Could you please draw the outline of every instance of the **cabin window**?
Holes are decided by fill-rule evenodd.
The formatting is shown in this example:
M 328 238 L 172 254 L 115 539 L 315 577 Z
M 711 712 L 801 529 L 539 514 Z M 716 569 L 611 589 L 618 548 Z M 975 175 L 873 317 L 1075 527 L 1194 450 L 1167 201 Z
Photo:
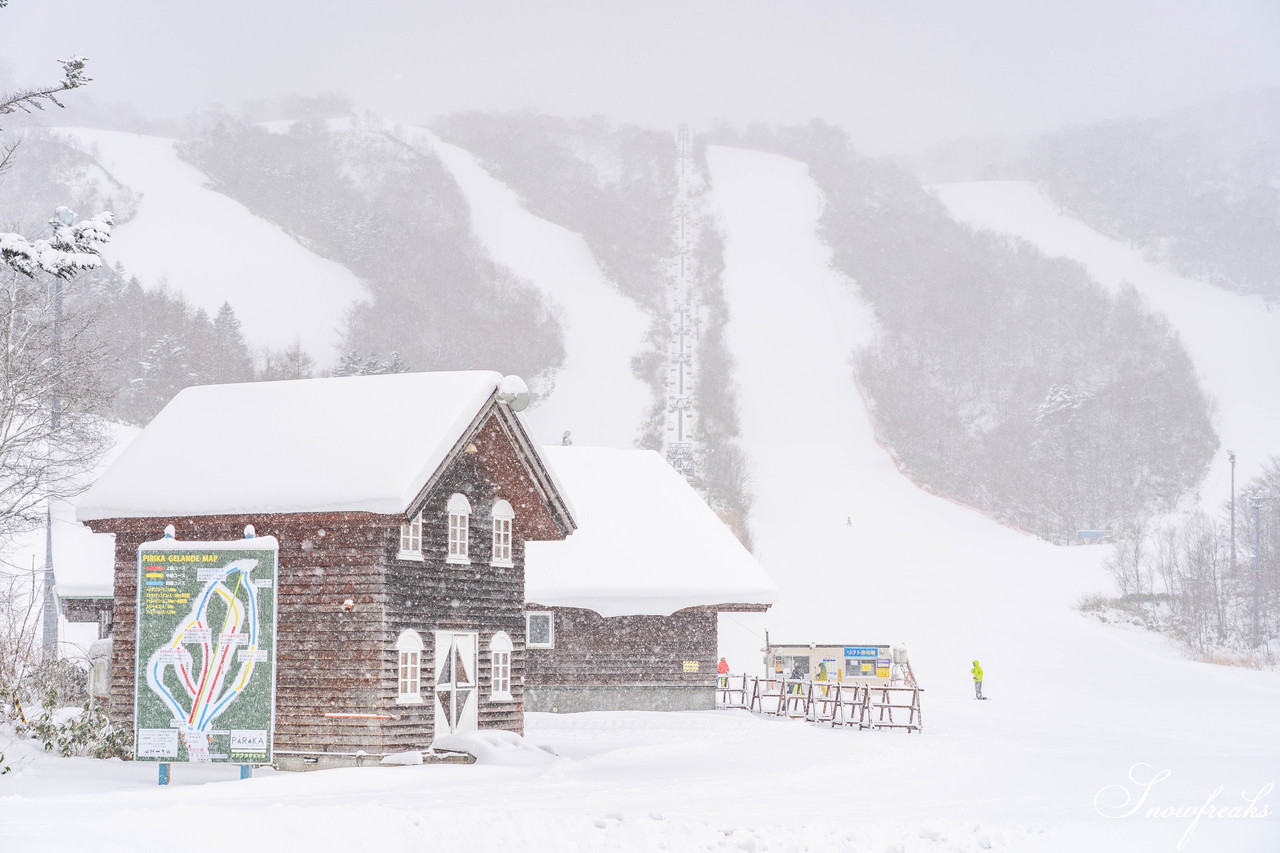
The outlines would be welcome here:
M 448 501 L 448 542 L 447 561 L 454 563 L 469 563 L 469 519 L 471 511 L 471 504 L 463 494 L 454 493 Z
M 492 564 L 500 566 L 513 566 L 512 532 L 514 513 L 509 501 L 500 499 L 495 502 L 492 513 L 493 523 L 493 539 Z
M 412 630 L 405 630 L 399 635 L 396 646 L 398 654 L 398 687 L 397 704 L 415 704 L 422 703 L 421 690 L 421 666 L 424 644 L 419 634 Z
M 528 648 L 554 648 L 554 625 L 553 612 L 530 612 L 526 614 L 527 638 L 526 644 Z
M 508 634 L 500 631 L 495 634 L 490 642 L 491 662 L 492 666 L 491 689 L 491 700 L 498 701 L 510 701 L 514 698 L 511 693 L 511 667 L 513 644 Z
M 400 536 L 400 542 L 398 558 L 422 560 L 422 516 L 420 512 L 411 520 L 401 525 Z

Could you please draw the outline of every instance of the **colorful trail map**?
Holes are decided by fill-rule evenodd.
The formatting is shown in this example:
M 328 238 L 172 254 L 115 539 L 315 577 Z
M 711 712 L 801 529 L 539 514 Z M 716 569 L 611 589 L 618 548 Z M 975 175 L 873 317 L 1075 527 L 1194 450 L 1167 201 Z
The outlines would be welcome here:
M 274 719 L 276 595 L 278 545 L 274 537 L 254 537 L 232 542 L 183 542 L 170 538 L 143 544 L 139 550 L 135 692 L 135 753 L 137 760 L 270 764 Z

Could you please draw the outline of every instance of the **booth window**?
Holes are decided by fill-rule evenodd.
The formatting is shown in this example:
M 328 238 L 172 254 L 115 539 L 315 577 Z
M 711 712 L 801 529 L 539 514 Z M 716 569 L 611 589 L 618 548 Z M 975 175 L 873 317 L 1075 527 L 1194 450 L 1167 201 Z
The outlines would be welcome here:
M 492 665 L 491 690 L 491 699 L 495 701 L 510 701 L 514 698 L 511 693 L 511 667 L 513 644 L 507 633 L 500 631 L 494 634 L 490 642 L 491 661 Z
M 526 644 L 528 648 L 554 648 L 554 614 L 550 612 L 528 612 L 526 616 L 527 638 Z
M 403 630 L 397 640 L 396 647 L 398 654 L 398 687 L 397 704 L 416 704 L 422 702 L 420 685 L 421 677 L 421 662 L 424 645 L 419 633 L 412 630 Z
M 400 534 L 400 541 L 398 559 L 422 559 L 422 514 L 418 513 L 413 519 L 401 525 Z
M 448 539 L 447 562 L 456 563 L 469 563 L 469 518 L 471 511 L 471 504 L 463 494 L 455 493 L 448 500 Z
M 513 562 L 512 532 L 514 513 L 510 503 L 502 498 L 494 502 L 492 514 L 493 524 L 493 539 L 492 564 L 499 566 L 512 566 Z

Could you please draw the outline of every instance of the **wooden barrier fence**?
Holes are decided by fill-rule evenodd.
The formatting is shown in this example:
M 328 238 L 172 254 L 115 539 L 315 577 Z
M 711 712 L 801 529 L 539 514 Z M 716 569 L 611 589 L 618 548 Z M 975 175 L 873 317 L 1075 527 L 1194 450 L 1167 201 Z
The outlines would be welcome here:
M 720 676 L 717 687 L 717 708 L 749 710 L 754 713 L 820 722 L 829 722 L 832 726 L 855 727 L 859 729 L 899 729 L 922 732 L 921 688 L 917 686 L 888 686 L 762 677 L 729 674 Z

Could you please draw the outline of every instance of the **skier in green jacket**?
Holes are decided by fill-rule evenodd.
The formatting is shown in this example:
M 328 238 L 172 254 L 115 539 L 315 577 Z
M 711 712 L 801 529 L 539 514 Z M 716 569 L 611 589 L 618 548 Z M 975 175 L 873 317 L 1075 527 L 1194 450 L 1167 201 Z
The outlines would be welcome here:
M 974 681 L 975 691 L 975 698 L 980 700 L 985 698 L 982 693 L 983 670 L 978 660 L 974 660 L 971 672 Z

